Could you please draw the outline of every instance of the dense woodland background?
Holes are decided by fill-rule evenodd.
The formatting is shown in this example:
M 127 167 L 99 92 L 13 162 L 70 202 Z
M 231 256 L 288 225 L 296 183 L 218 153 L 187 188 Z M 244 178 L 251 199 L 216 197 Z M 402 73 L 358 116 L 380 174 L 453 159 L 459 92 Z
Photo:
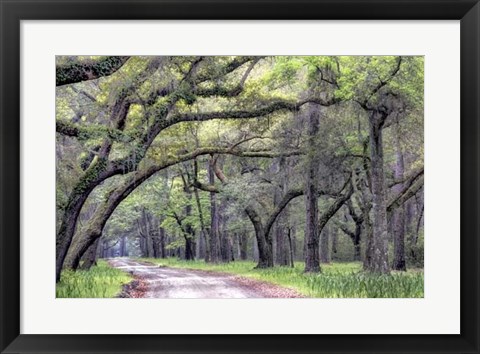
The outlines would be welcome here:
M 156 57 L 57 57 L 56 90 L 57 221 L 56 278 L 60 280 L 62 269 L 89 269 L 99 258 L 122 256 L 158 258 L 171 257 L 215 263 L 254 260 L 259 268 L 290 266 L 299 261 L 304 262 L 304 272 L 320 272 L 325 263 L 361 261 L 366 272 L 386 274 L 393 270 L 404 271 L 408 268 L 423 268 L 423 128 L 423 57 L 363 56 L 213 57 L 160 56 Z

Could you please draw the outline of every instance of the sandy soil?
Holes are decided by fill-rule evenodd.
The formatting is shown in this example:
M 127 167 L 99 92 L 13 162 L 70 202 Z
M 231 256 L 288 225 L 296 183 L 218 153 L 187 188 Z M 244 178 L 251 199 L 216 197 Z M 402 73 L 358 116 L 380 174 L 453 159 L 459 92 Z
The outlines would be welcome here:
M 108 261 L 111 266 L 130 273 L 135 277 L 135 281 L 125 287 L 121 297 L 167 298 L 281 298 L 302 297 L 295 291 L 267 283 L 226 274 L 222 273 L 164 267 L 144 262 L 139 262 L 126 258 L 115 258 Z

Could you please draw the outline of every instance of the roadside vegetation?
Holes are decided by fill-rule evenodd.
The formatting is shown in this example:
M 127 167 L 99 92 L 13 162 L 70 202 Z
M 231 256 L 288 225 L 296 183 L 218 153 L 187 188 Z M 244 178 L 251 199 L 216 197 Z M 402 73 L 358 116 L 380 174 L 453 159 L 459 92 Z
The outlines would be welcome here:
M 278 267 L 267 269 L 253 269 L 257 263 L 250 261 L 238 261 L 220 264 L 205 263 L 201 260 L 197 261 L 187 261 L 174 258 L 159 259 L 153 258 L 139 258 L 138 261 L 145 261 L 164 266 L 187 269 L 193 269 L 209 271 L 222 272 L 255 279 L 294 289 L 306 297 L 329 298 L 422 298 L 424 294 L 424 277 L 423 270 L 411 269 L 406 272 L 392 272 L 388 275 L 376 275 L 362 272 L 362 262 L 332 263 L 322 265 L 322 273 L 304 273 L 303 262 L 295 262 L 294 268 L 288 267 Z
M 120 293 L 123 285 L 128 283 L 133 279 L 129 274 L 117 269 L 110 267 L 107 262 L 103 260 L 99 260 L 97 265 L 90 268 L 89 270 L 65 271 L 60 282 L 56 285 L 56 298 L 110 298 L 114 297 Z

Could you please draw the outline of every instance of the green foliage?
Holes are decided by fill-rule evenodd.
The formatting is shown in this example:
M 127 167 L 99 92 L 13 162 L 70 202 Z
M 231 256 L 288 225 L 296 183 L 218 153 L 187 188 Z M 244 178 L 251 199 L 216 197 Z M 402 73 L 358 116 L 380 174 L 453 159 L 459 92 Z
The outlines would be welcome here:
M 424 276 L 422 271 L 414 270 L 407 272 L 395 272 L 390 275 L 376 275 L 366 274 L 361 271 L 362 267 L 361 263 L 340 263 L 322 264 L 322 274 L 303 274 L 304 264 L 300 262 L 295 262 L 295 268 L 283 267 L 278 267 L 267 269 L 253 269 L 256 263 L 249 261 L 239 261 L 223 264 L 211 264 L 200 261 L 185 261 L 172 258 L 167 259 L 141 259 L 157 264 L 171 267 L 224 272 L 256 279 L 269 282 L 294 289 L 307 297 L 330 298 L 424 298 Z
M 395 77 L 390 77 L 399 60 L 394 56 L 279 56 L 262 58 L 256 63 L 245 82 L 240 82 L 252 63 L 247 61 L 237 69 L 227 74 L 227 67 L 234 61 L 243 61 L 242 57 L 204 57 L 192 75 L 201 81 L 193 84 L 185 77 L 197 58 L 181 56 L 162 57 L 154 70 L 148 71 L 155 57 L 133 57 L 114 74 L 97 80 L 57 88 L 56 122 L 71 132 L 79 128 L 78 138 L 57 134 L 57 216 L 113 163 L 121 162 L 123 176 L 110 177 L 94 189 L 85 206 L 99 206 L 112 190 L 130 178 L 135 172 L 173 160 L 199 147 L 235 148 L 240 150 L 281 152 L 300 149 L 304 155 L 287 157 L 288 167 L 283 171 L 276 171 L 275 159 L 220 156 L 219 163 L 228 180 L 228 184 L 215 183 L 222 191 L 216 195 L 217 205 L 226 221 L 221 227 L 232 235 L 240 232 L 253 236 L 253 228 L 244 211 L 246 205 L 254 205 L 264 223 L 275 206 L 274 195 L 285 178 L 288 188 L 301 187 L 305 180 L 305 160 L 314 158 L 318 165 L 318 188 L 334 195 L 341 187 L 345 174 L 355 169 L 359 175 L 369 163 L 362 155 L 368 155 L 368 112 L 357 103 L 368 99 L 371 104 L 380 100 L 384 92 L 392 92 L 405 100 L 406 108 L 400 117 L 389 118 L 383 135 L 386 185 L 391 185 L 396 157 L 394 145 L 397 130 L 405 157 L 405 174 L 423 166 L 423 57 L 403 57 L 400 69 Z M 191 161 L 176 164 L 150 178 L 136 188 L 119 206 L 107 222 L 103 236 L 110 240 L 126 235 L 132 244 L 138 243 L 138 223 L 143 211 L 155 220 L 153 228 L 163 227 L 166 231 L 169 249 L 181 248 L 185 242 L 182 231 L 172 214 L 179 215 L 183 223 L 191 226 L 198 241 L 200 233 L 199 211 L 187 175 L 193 176 L 193 165 Z M 312 104 L 295 105 L 311 97 L 320 98 L 336 97 L 339 101 L 333 106 L 321 108 L 319 131 L 307 152 L 306 148 L 305 119 Z M 289 218 L 282 222 L 296 228 L 296 256 L 300 258 L 305 215 L 305 203 L 299 198 L 289 205 Z M 246 119 L 218 119 L 172 123 L 184 115 L 194 116 L 207 113 L 248 112 L 253 110 L 260 112 L 260 116 Z M 335 281 L 327 277 L 329 266 L 325 266 L 324 272 L 319 278 L 295 276 L 308 292 L 318 284 L 329 293 L 335 293 Z M 112 118 L 120 97 L 131 100 L 124 128 L 115 129 Z M 352 241 L 338 229 L 338 251 L 334 260 L 353 260 Z M 423 235 L 415 246 L 407 245 L 408 266 L 423 265 Z M 210 193 L 198 191 L 206 229 L 210 226 Z M 198 181 L 208 185 L 207 166 L 210 156 L 198 157 Z M 345 283 L 370 284 L 371 279 L 344 271 Z M 99 161 L 98 148 L 108 139 L 114 143 L 107 157 Z M 320 212 L 331 204 L 332 197 L 324 195 L 319 200 Z M 89 161 L 96 156 L 86 171 L 81 163 Z M 100 59 L 91 57 L 77 57 L 79 61 Z M 385 277 L 384 286 L 397 282 Z M 372 92 L 380 83 L 385 84 L 381 91 Z M 276 279 L 280 270 L 273 270 L 271 277 Z M 375 293 L 365 284 L 365 294 Z M 352 229 L 354 221 L 342 220 Z M 393 190 L 389 188 L 387 198 L 393 197 Z M 191 214 L 187 217 L 185 209 L 191 206 Z M 146 151 L 145 142 L 154 138 Z M 229 97 L 231 90 L 239 88 L 238 92 Z M 354 195 L 359 197 L 361 190 L 359 186 Z M 186 189 L 181 176 L 188 180 Z M 254 248 L 249 244 L 249 258 Z M 274 112 L 264 107 L 277 107 Z M 366 248 L 362 239 L 362 252 Z
M 78 271 L 63 270 L 61 280 L 56 286 L 56 298 L 110 298 L 114 297 L 120 293 L 123 285 L 128 283 L 133 279 L 130 275 L 122 271 L 111 267 L 104 260 L 99 260 L 97 266 L 93 266 L 90 270 L 76 270 Z

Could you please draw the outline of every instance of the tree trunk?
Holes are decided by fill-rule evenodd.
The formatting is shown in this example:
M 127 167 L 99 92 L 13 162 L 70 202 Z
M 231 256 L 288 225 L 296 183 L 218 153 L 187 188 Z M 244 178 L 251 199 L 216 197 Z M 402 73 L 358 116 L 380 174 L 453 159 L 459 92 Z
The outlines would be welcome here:
M 392 269 L 400 271 L 406 271 L 405 250 L 405 222 L 404 213 L 405 207 L 403 204 L 394 210 L 392 219 L 393 223 L 394 259 Z M 398 123 L 397 128 L 395 139 L 396 161 L 394 176 L 395 180 L 403 180 L 404 176 L 404 162 L 403 155 L 400 143 L 400 133 L 398 130 Z M 393 187 L 393 193 L 400 193 L 403 187 L 403 183 L 399 183 Z
M 194 187 L 193 191 L 196 203 L 201 229 L 200 237 L 199 242 L 199 258 L 203 258 L 207 263 L 209 260 L 209 252 L 210 252 L 208 244 L 208 237 L 207 239 L 208 232 L 207 228 L 206 228 L 202 209 L 198 189 Z M 193 162 L 196 164 L 196 161 Z
M 283 266 L 288 266 L 289 264 L 289 260 L 288 253 L 286 245 L 286 230 L 284 226 L 283 225 L 279 225 L 277 224 L 275 228 L 276 242 L 276 254 L 277 264 Z
M 306 214 L 305 237 L 306 250 L 305 261 L 305 272 L 320 272 L 319 253 L 319 238 L 317 225 L 318 215 L 318 193 L 317 189 L 318 177 L 318 168 L 315 157 L 309 156 L 315 153 L 316 139 L 319 129 L 319 119 L 318 108 L 310 103 L 307 119 L 307 136 L 308 140 L 307 144 L 309 153 L 307 164 L 305 187 L 305 198 Z
M 127 242 L 126 237 L 124 234 L 121 239 L 120 246 L 120 256 L 123 257 L 128 256 L 127 246 Z M 95 242 L 97 242 L 96 240 Z
M 62 221 L 56 237 L 56 283 L 60 280 L 61 271 L 66 257 L 72 242 L 76 227 L 77 220 L 81 210 L 86 200 L 91 192 L 101 181 L 98 176 L 105 168 L 106 164 L 105 160 L 98 159 L 86 172 L 72 192 L 71 192 L 67 206 L 62 217 Z
M 165 258 L 167 257 L 166 250 L 166 241 L 167 237 L 165 233 L 165 229 L 163 228 L 159 228 L 160 246 L 160 258 Z
M 287 232 L 286 227 L 289 217 L 288 206 L 286 206 L 278 217 L 276 221 L 274 230 L 276 242 L 276 261 L 278 265 L 284 266 L 288 266 L 290 262 L 289 256 L 286 245 Z M 286 162 L 284 157 L 280 157 L 277 162 L 278 166 L 277 172 L 282 172 L 281 185 L 282 189 L 276 188 L 274 195 L 274 203 L 277 207 L 282 200 L 282 195 L 285 195 L 288 191 L 288 181 L 286 169 Z
M 97 186 L 108 178 L 120 172 L 108 168 L 108 157 L 113 143 L 108 139 L 104 139 L 97 155 L 78 182 L 70 194 L 67 206 L 64 212 L 60 226 L 56 236 L 56 282 L 59 282 L 64 262 L 72 242 L 76 229 L 76 224 L 81 210 L 85 202 L 90 194 Z M 123 96 L 118 98 L 113 107 L 111 119 L 116 129 L 122 129 L 130 107 L 130 103 Z M 96 239 L 89 239 L 88 243 L 79 247 L 81 254 L 77 255 L 75 262 L 77 266 L 81 256 Z M 101 231 L 94 236 L 100 237 Z
M 141 256 L 142 257 L 147 257 L 147 253 L 145 245 L 146 245 L 145 241 L 145 237 L 141 234 L 139 234 L 139 245 Z
M 361 249 L 360 238 L 355 238 L 354 241 L 354 261 L 361 261 Z
M 204 230 L 200 230 L 199 238 L 197 244 L 197 250 L 198 250 L 197 254 L 197 258 L 200 259 L 206 259 L 206 253 L 205 234 Z
M 153 238 L 152 240 L 153 234 L 152 230 L 151 219 L 149 213 L 144 207 L 142 210 L 142 214 L 143 222 L 145 226 L 146 248 L 147 253 L 147 257 L 150 258 L 154 257 L 153 242 Z
M 186 224 L 185 227 L 186 238 L 185 251 L 185 260 L 195 260 L 195 248 L 196 250 L 195 241 L 195 233 L 191 224 L 190 219 L 192 212 L 192 206 L 191 204 L 192 194 L 189 187 L 185 183 L 184 190 L 187 195 L 187 204 L 185 207 Z
M 332 228 L 331 231 L 331 246 L 332 260 L 333 262 L 336 258 L 336 255 L 338 251 L 337 246 L 338 248 L 338 241 L 337 236 L 338 238 L 337 229 L 338 228 Z
M 289 229 L 291 241 L 291 251 L 293 254 L 293 259 L 296 260 L 297 260 L 298 255 L 297 246 L 297 229 L 295 225 L 291 225 Z M 303 259 L 303 254 L 302 257 Z
M 245 210 L 254 227 L 255 231 L 258 249 L 258 257 L 259 259 L 256 268 L 268 268 L 274 266 L 273 262 L 273 258 L 272 245 L 267 238 L 264 228 L 259 215 L 252 207 L 247 207 Z
M 209 242 L 210 246 L 210 257 L 209 261 L 213 263 L 218 263 L 220 259 L 219 234 L 219 218 L 217 206 L 216 193 L 214 192 L 210 192 L 210 213 L 211 217 L 210 234 L 210 238 Z M 209 184 L 214 186 L 215 180 L 215 174 L 213 166 L 210 163 L 208 167 Z
M 256 237 L 253 237 L 252 240 L 253 260 L 258 263 L 259 259 L 258 242 Z
M 226 263 L 231 261 L 232 257 L 231 251 L 232 253 L 230 238 L 227 229 L 228 218 L 223 211 L 222 213 L 219 212 L 219 222 L 220 228 L 219 226 L 220 236 L 220 248 L 221 258 L 222 262 Z M 226 201 L 224 199 L 220 205 L 220 210 L 224 211 L 227 207 Z
M 292 229 L 288 227 L 288 231 L 287 235 L 289 243 L 289 247 L 290 253 L 289 252 L 290 258 L 290 265 L 293 269 L 294 267 L 294 240 L 292 240 Z
M 386 201 L 384 175 L 383 139 L 382 134 L 383 123 L 386 118 L 382 112 L 375 110 L 370 114 L 369 120 L 371 173 L 372 202 L 373 218 L 372 222 L 373 250 L 371 262 L 368 269 L 372 272 L 385 274 L 389 273 L 388 258 L 388 244 L 387 221 Z
M 89 270 L 93 265 L 97 265 L 97 252 L 99 245 L 99 240 L 101 239 L 97 239 L 88 249 L 83 258 L 84 261 L 81 267 L 81 269 L 85 270 Z
M 190 237 L 186 237 L 185 240 L 185 259 L 188 260 L 194 260 L 195 258 L 195 245 L 194 240 Z
M 329 227 L 324 227 L 320 235 L 320 263 L 329 263 L 330 261 L 329 248 L 329 234 L 330 232 Z
M 248 236 L 246 232 L 244 231 L 240 234 L 239 238 L 240 254 L 240 259 L 243 260 L 247 260 L 248 258 Z
M 98 256 L 100 258 L 105 258 L 104 255 L 104 242 L 99 239 Z

